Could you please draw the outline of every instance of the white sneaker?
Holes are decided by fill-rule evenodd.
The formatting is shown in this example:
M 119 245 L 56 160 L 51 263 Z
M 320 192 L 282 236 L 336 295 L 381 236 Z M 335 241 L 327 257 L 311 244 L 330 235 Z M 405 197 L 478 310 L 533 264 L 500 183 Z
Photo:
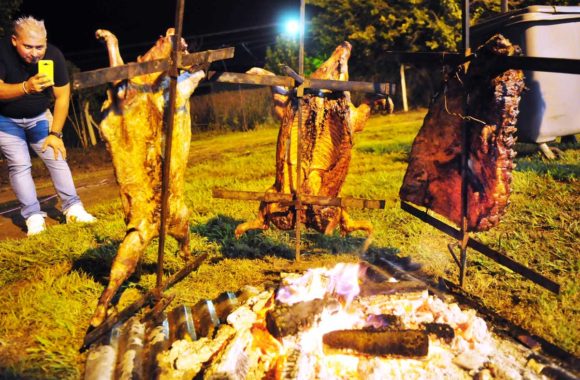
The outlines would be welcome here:
M 86 211 L 81 203 L 76 203 L 65 211 L 64 213 L 66 217 L 66 223 L 92 223 L 96 222 L 96 218 L 90 214 Z
M 27 236 L 37 235 L 38 234 L 42 232 L 46 229 L 45 224 L 44 216 L 41 214 L 34 214 L 29 217 L 26 220 L 27 232 Z

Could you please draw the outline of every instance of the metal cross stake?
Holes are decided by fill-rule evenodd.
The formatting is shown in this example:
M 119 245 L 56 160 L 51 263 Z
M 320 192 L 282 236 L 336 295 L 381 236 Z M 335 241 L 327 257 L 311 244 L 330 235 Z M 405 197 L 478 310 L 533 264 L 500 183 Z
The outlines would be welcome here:
M 468 211 L 467 190 L 468 182 L 466 177 L 469 145 L 467 134 L 469 124 L 466 120 L 462 126 L 461 182 L 461 222 L 459 230 L 446 224 L 407 202 L 401 201 L 401 208 L 405 211 L 445 233 L 457 240 L 456 244 L 450 244 L 448 248 L 455 262 L 459 268 L 459 285 L 463 287 L 467 262 L 467 247 L 471 248 L 554 293 L 559 294 L 560 290 L 560 285 L 524 265 L 513 260 L 507 256 L 469 237 L 467 229 L 467 219 Z M 394 61 L 418 63 L 426 63 L 435 62 L 448 65 L 461 65 L 475 58 L 470 54 L 469 37 L 469 1 L 462 0 L 462 53 L 433 52 L 427 53 L 386 52 L 386 58 Z M 580 74 L 580 61 L 572 59 L 528 57 L 520 56 L 501 56 L 494 59 L 494 66 L 500 69 L 518 69 Z M 459 258 L 454 252 L 455 247 L 459 247 L 460 253 Z
M 459 270 L 460 268 L 459 280 L 460 286 L 463 287 L 465 275 L 465 269 L 467 261 L 467 243 L 469 238 L 469 234 L 467 229 L 468 225 L 468 187 L 467 176 L 469 153 L 469 135 L 468 130 L 469 124 L 464 121 L 461 132 L 462 145 L 461 160 L 461 230 L 460 249 Z M 469 1 L 463 0 L 462 5 L 462 36 L 463 52 L 464 56 L 468 56 L 470 52 L 469 29 Z M 467 96 L 463 101 L 467 103 Z
M 169 113 L 165 130 L 165 145 L 164 158 L 162 161 L 162 182 L 161 203 L 160 226 L 158 247 L 157 278 L 156 284 L 159 291 L 163 281 L 163 269 L 164 253 L 167 225 L 166 221 L 169 207 L 169 183 L 174 121 L 176 94 L 178 71 L 179 46 L 181 41 L 183 20 L 184 0 L 178 0 L 175 19 L 176 30 L 173 43 L 171 55 L 171 64 L 169 70 L 170 83 L 169 90 Z
M 110 330 L 114 325 L 125 321 L 143 307 L 152 303 L 156 304 L 152 312 L 158 312 L 169 304 L 170 298 L 164 298 L 162 294 L 164 290 L 181 280 L 202 263 L 207 258 L 207 254 L 200 255 L 186 264 L 184 268 L 163 284 L 163 265 L 166 231 L 167 227 L 166 222 L 168 211 L 169 186 L 173 131 L 178 71 L 180 67 L 196 64 L 206 65 L 211 61 L 233 57 L 233 48 L 220 50 L 215 52 L 209 51 L 195 54 L 183 55 L 178 51 L 182 34 L 184 0 L 177 0 L 175 21 L 176 29 L 170 59 L 152 61 L 140 64 L 131 64 L 79 74 L 74 77 L 73 84 L 74 89 L 93 86 L 111 81 L 130 78 L 134 76 L 155 72 L 168 71 L 170 79 L 169 90 L 168 110 L 169 114 L 164 125 L 165 147 L 162 165 L 162 185 L 157 270 L 156 288 L 148 292 L 135 302 L 115 315 L 110 316 L 99 326 L 86 334 L 81 350 L 88 348 L 91 344 Z
M 296 241 L 295 256 L 295 260 L 300 262 L 301 222 L 302 214 L 303 210 L 301 194 L 302 178 L 302 137 L 303 115 L 302 110 L 304 90 L 304 85 L 302 82 L 297 89 L 298 107 L 297 149 L 298 152 L 297 157 L 296 185 L 295 204 L 296 213 L 295 232 Z M 299 67 L 299 76 L 304 76 L 304 39 L 305 17 L 305 0 L 300 0 L 300 25 L 299 30 L 300 34 L 298 63 Z
M 304 122 L 302 112 L 298 111 L 296 181 L 295 189 L 293 194 L 275 193 L 263 193 L 243 191 L 233 191 L 222 189 L 213 189 L 213 197 L 218 198 L 244 200 L 258 200 L 264 202 L 283 202 L 288 205 L 293 205 L 295 209 L 295 237 L 296 241 L 295 254 L 295 260 L 300 262 L 301 228 L 301 220 L 304 205 L 314 205 L 345 206 L 363 208 L 385 208 L 385 201 L 381 200 L 356 199 L 352 198 L 335 198 L 301 194 L 302 174 L 302 141 L 301 130 Z M 298 110 L 302 108 L 303 97 L 305 89 L 322 89 L 340 91 L 361 91 L 369 93 L 380 93 L 386 95 L 394 95 L 394 85 L 386 83 L 376 83 L 348 81 L 318 80 L 304 78 L 304 47 L 305 3 L 301 0 L 300 11 L 300 24 L 299 65 L 298 74 L 286 66 L 285 71 L 289 77 L 269 76 L 260 76 L 226 73 L 228 76 L 221 76 L 221 81 L 235 83 L 247 83 L 294 88 L 298 102 Z

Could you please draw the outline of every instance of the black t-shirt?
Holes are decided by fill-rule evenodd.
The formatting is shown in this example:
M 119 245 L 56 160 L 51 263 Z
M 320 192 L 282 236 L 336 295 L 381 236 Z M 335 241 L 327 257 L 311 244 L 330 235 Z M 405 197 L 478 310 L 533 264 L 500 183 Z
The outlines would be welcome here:
M 6 83 L 11 84 L 20 83 L 37 74 L 38 70 L 38 64 L 28 64 L 21 59 L 11 41 L 11 36 L 7 36 L 0 41 L 0 78 Z M 42 93 L 26 95 L 20 97 L 12 100 L 0 101 L 0 115 L 12 118 L 27 118 L 37 116 L 43 112 L 49 107 L 53 91 L 52 87 L 45 89 Z M 54 82 L 57 87 L 63 86 L 69 83 L 69 79 L 65 59 L 61 51 L 56 47 L 48 43 L 46 53 L 43 59 L 54 60 Z

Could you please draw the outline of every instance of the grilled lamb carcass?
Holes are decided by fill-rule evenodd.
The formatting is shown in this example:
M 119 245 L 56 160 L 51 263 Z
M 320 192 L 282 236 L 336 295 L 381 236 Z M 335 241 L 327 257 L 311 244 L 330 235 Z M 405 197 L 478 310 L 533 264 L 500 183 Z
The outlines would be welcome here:
M 163 124 L 167 115 L 170 81 L 166 72 L 157 72 L 136 77 L 115 83 L 108 91 L 108 98 L 102 106 L 103 118 L 99 126 L 100 132 L 112 157 L 116 179 L 119 184 L 127 231 L 113 262 L 108 286 L 102 294 L 91 322 L 94 327 L 100 325 L 106 316 L 110 301 L 120 286 L 134 271 L 142 253 L 153 238 L 158 237 L 160 225 L 162 174 L 162 160 L 164 153 L 164 140 Z M 203 71 L 184 71 L 179 76 L 177 85 L 170 173 L 168 220 L 168 233 L 178 241 L 180 256 L 185 260 L 190 258 L 189 235 L 189 211 L 184 202 L 184 176 L 188 158 L 191 134 L 189 99 L 204 75 Z M 146 54 L 138 58 L 139 62 L 168 58 L 172 49 L 173 29 L 169 29 Z M 110 31 L 98 30 L 95 35 L 106 43 L 111 67 L 124 64 L 118 48 L 117 38 Z M 187 47 L 182 40 L 181 49 L 185 51 Z
M 410 155 L 409 163 L 400 192 L 401 199 L 432 210 L 461 226 L 461 173 L 462 127 L 466 124 L 468 145 L 467 192 L 467 231 L 485 231 L 497 225 L 509 202 L 515 153 L 513 149 L 520 96 L 524 88 L 524 78 L 521 70 L 508 70 L 500 72 L 493 67 L 494 57 L 505 55 L 509 56 L 519 54 L 520 49 L 501 35 L 495 35 L 479 48 L 467 71 L 460 65 L 444 84 L 444 88 L 432 101 L 422 127 L 414 141 Z M 464 116 L 469 116 L 469 120 L 464 120 Z
M 301 128 L 302 144 L 302 158 L 301 167 L 302 179 L 301 194 L 337 197 L 346 178 L 351 158 L 354 132 L 362 131 L 370 115 L 372 102 L 387 103 L 383 100 L 368 98 L 357 108 L 350 102 L 350 92 L 309 91 L 304 95 L 301 109 L 303 124 Z M 273 87 L 274 108 L 272 112 L 282 120 L 277 142 L 276 157 L 276 178 L 273 186 L 266 192 L 291 194 L 296 192 L 298 117 L 297 102 L 291 96 L 287 88 Z M 372 225 L 367 221 L 353 221 L 342 207 L 307 205 L 300 221 L 308 227 L 330 235 L 339 224 L 342 235 L 359 230 L 365 231 L 369 236 L 372 232 Z M 253 229 L 268 229 L 270 223 L 283 230 L 294 229 L 296 216 L 295 207 L 278 203 L 261 202 L 257 219 L 238 225 L 235 231 L 236 238 Z M 351 43 L 343 42 L 335 50 L 329 59 L 310 76 L 314 79 L 339 80 L 348 81 L 348 61 L 351 51 Z M 268 71 L 258 68 L 252 68 L 249 73 L 263 75 L 274 75 Z

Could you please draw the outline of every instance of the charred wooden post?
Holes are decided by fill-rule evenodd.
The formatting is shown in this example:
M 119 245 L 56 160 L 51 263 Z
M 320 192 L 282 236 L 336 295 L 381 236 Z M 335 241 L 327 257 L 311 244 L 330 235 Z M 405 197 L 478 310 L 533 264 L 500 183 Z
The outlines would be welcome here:
M 361 290 L 360 296 L 365 297 L 375 295 L 393 294 L 408 293 L 419 293 L 428 290 L 426 285 L 417 281 L 388 282 L 380 283 L 376 282 L 367 281 L 363 283 L 364 285 Z
M 102 344 L 91 348 L 88 353 L 85 368 L 85 373 L 84 380 L 115 379 L 115 371 L 119 348 L 120 334 L 122 326 L 119 322 L 110 332 L 109 336 L 101 341 Z
M 556 294 L 560 294 L 560 285 L 530 268 L 487 246 L 476 240 L 469 238 L 467 244 L 471 248 L 479 252 L 498 263 L 521 275 L 531 281 Z M 401 202 L 401 209 L 443 232 L 455 239 L 460 239 L 461 232 L 454 227 L 450 226 L 413 206 L 405 202 Z
M 296 244 L 295 253 L 295 259 L 298 263 L 300 260 L 301 228 L 301 224 L 303 209 L 301 196 L 302 178 L 302 138 L 303 114 L 301 113 L 304 91 L 303 83 L 297 88 L 298 108 L 297 149 L 297 171 L 296 176 L 295 205 L 296 212 L 295 231 Z M 300 0 L 300 23 L 299 54 L 298 58 L 299 72 L 300 77 L 304 74 L 304 37 L 305 15 L 305 0 Z
M 176 107 L 178 68 L 179 48 L 182 32 L 184 0 L 177 0 L 177 6 L 175 20 L 176 30 L 173 42 L 173 48 L 171 54 L 171 64 L 168 73 L 170 78 L 169 95 L 169 115 L 166 120 L 165 131 L 165 145 L 164 156 L 162 160 L 162 177 L 161 200 L 160 223 L 158 246 L 157 275 L 157 288 L 161 290 L 163 279 L 163 267 L 165 242 L 167 227 L 167 218 L 169 206 L 169 183 L 173 135 L 174 116 Z
M 267 193 L 246 191 L 234 191 L 218 188 L 214 188 L 211 195 L 215 198 L 259 201 L 269 203 L 279 203 L 287 205 L 291 205 L 294 200 L 293 194 L 265 192 Z M 384 209 L 386 204 L 386 200 L 374 200 L 358 198 L 354 198 L 328 197 L 304 194 L 302 198 L 304 204 L 341 207 L 356 208 Z
M 306 93 L 310 89 L 314 90 L 347 91 L 352 91 L 389 96 L 395 95 L 396 85 L 392 83 L 370 82 L 352 81 L 326 80 L 306 78 L 301 78 L 300 82 L 289 76 L 285 76 L 267 75 L 269 76 L 242 73 L 224 72 L 209 71 L 207 75 L 207 80 L 211 82 L 257 85 L 266 86 L 279 86 L 283 87 L 294 88 L 298 86 L 298 82 L 302 83 Z
M 316 372 L 313 366 L 300 365 L 306 361 L 307 354 L 302 350 L 301 346 L 298 345 L 289 349 L 282 366 L 280 380 L 299 379 L 311 379 L 315 378 Z
M 575 74 L 580 74 L 580 59 L 556 58 L 521 56 L 499 56 L 494 58 L 492 66 L 500 70 L 514 69 Z M 460 53 L 440 52 L 413 52 L 387 51 L 385 57 L 386 60 L 402 63 L 410 63 L 416 65 L 432 65 L 434 64 L 455 66 L 469 62 L 477 57 L 473 54 L 465 55 Z
M 97 86 L 105 83 L 118 81 L 156 72 L 168 71 L 172 62 L 166 58 L 138 63 L 134 62 L 114 67 L 98 69 L 74 74 L 72 80 L 72 86 L 73 90 L 78 90 Z M 205 64 L 234 57 L 234 48 L 222 48 L 224 49 L 211 50 L 187 54 L 180 54 L 178 61 L 181 67 L 186 67 Z
M 465 268 L 467 261 L 467 242 L 469 238 L 468 231 L 468 188 L 467 175 L 470 143 L 469 128 L 469 123 L 466 119 L 461 128 L 462 145 L 461 156 L 461 231 L 460 252 L 460 271 L 459 278 L 460 286 L 463 286 L 465 274 Z M 470 28 L 469 24 L 470 20 L 469 4 L 469 0 L 462 0 L 462 48 L 464 56 L 468 56 L 470 52 Z M 467 109 L 468 98 L 465 95 L 464 102 L 464 107 Z

